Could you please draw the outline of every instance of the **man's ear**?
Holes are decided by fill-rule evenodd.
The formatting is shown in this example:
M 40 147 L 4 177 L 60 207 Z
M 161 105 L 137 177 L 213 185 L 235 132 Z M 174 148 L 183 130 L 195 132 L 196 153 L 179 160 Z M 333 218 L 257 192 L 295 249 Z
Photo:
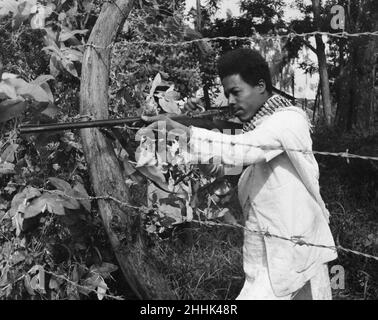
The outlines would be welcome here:
M 259 89 L 259 93 L 262 94 L 266 92 L 266 84 L 264 80 L 262 79 L 260 79 L 257 86 Z

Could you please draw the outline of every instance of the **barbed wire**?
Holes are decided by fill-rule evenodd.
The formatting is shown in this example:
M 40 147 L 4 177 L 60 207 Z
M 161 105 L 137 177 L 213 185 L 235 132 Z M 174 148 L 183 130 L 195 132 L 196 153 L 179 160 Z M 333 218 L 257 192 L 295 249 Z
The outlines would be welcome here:
M 223 41 L 265 41 L 270 40 L 289 39 L 293 39 L 297 37 L 305 38 L 307 37 L 319 35 L 345 39 L 349 38 L 367 36 L 378 36 L 378 31 L 370 32 L 362 32 L 356 33 L 340 32 L 336 33 L 317 31 L 312 32 L 302 33 L 296 33 L 294 32 L 286 34 L 280 35 L 259 35 L 261 34 L 250 36 L 227 36 L 207 37 L 196 39 L 184 41 L 171 42 L 166 40 L 158 41 L 140 40 L 136 40 L 132 41 L 124 40 L 110 44 L 105 47 L 98 46 L 91 44 L 84 44 L 83 47 L 91 47 L 99 49 L 109 49 L 115 46 L 140 45 L 147 45 L 165 47 L 172 47 L 187 46 L 193 44 L 204 42 Z
M 305 154 L 315 154 L 327 156 L 339 157 L 349 159 L 360 159 L 365 160 L 378 161 L 378 157 L 370 156 L 365 156 L 349 153 L 349 148 L 344 152 L 336 152 L 338 153 L 333 152 L 319 151 L 299 149 L 279 147 L 279 146 L 260 145 L 250 144 L 252 143 L 232 142 L 228 143 L 220 140 L 202 139 L 210 143 L 219 143 L 223 145 L 227 144 L 231 146 L 244 146 L 256 148 L 261 149 L 265 151 L 270 151 L 281 150 L 285 152 L 297 152 Z
M 48 274 L 54 277 L 62 280 L 74 286 L 83 290 L 99 294 L 98 291 L 90 287 L 81 285 L 71 280 L 70 280 L 63 276 L 47 270 L 43 267 L 43 272 Z M 22 280 L 28 275 L 30 271 L 23 274 L 16 279 L 11 283 L 9 283 L 5 286 L 0 288 L 1 292 L 6 290 L 12 285 Z M 100 293 L 102 297 L 106 297 L 110 299 L 117 300 L 125 300 L 124 298 L 120 296 L 116 296 L 104 293 Z
M 240 40 L 249 41 L 274 40 L 283 39 L 292 39 L 296 37 L 300 37 L 304 38 L 317 35 L 334 37 L 339 38 L 357 37 L 366 36 L 378 36 L 378 31 L 374 32 L 369 32 L 351 33 L 345 32 L 335 33 L 316 31 L 312 32 L 304 33 L 292 33 L 281 35 L 265 35 L 243 36 L 244 37 L 236 36 L 229 36 L 207 37 L 203 38 L 184 41 L 175 42 L 153 41 L 142 40 L 134 41 L 121 41 L 117 43 L 124 45 L 132 44 L 141 45 L 166 46 L 174 47 L 179 46 L 184 46 L 193 44 L 201 42 L 224 41 L 236 41 Z
M 78 288 L 88 291 L 98 294 L 97 290 L 94 289 L 86 286 L 81 285 L 73 281 L 72 281 L 61 275 L 56 274 L 52 272 L 48 271 L 44 269 L 43 271 L 48 274 L 52 275 L 54 277 L 62 280 Z M 115 300 L 125 300 L 123 297 L 119 296 L 110 295 L 105 293 L 101 293 L 100 292 L 101 296 L 109 298 Z
M 217 222 L 194 220 L 191 221 L 199 224 L 211 226 L 231 227 L 243 229 L 244 230 L 264 237 L 271 238 L 275 238 L 291 242 L 296 245 L 303 246 L 308 246 L 321 248 L 328 249 L 335 251 L 342 251 L 360 256 L 378 261 L 378 257 L 368 254 L 360 252 L 355 250 L 349 249 L 339 245 L 333 246 L 329 246 L 307 242 L 300 236 L 294 236 L 290 237 L 290 238 L 273 234 L 268 231 L 264 231 L 254 230 L 246 227 L 239 224 L 230 224 Z
M 281 150 L 285 152 L 297 152 L 305 154 L 316 154 L 320 155 L 327 156 L 339 157 L 347 159 L 349 165 L 349 159 L 357 159 L 374 161 L 378 161 L 378 157 L 374 156 L 366 156 L 349 153 L 349 148 L 344 152 L 333 152 L 321 151 L 298 149 L 290 148 L 286 148 L 278 146 L 261 145 L 257 145 L 252 143 L 244 142 L 227 142 L 221 139 L 219 140 L 215 140 L 207 138 L 198 138 L 194 140 L 203 141 L 209 143 L 219 143 L 223 145 L 228 145 L 232 147 L 237 146 L 243 146 L 256 148 L 261 149 L 267 151 L 274 151 Z M 160 132 L 166 133 L 166 131 L 164 130 L 153 129 L 152 131 L 162 133 Z M 157 142 L 163 139 L 150 139 L 152 141 Z M 193 139 L 192 137 L 189 139 Z M 130 127 L 127 128 L 130 129 Z M 140 128 L 137 129 L 140 130 Z
M 263 237 L 268 237 L 275 238 L 291 242 L 295 245 L 304 246 L 316 247 L 325 249 L 329 249 L 335 251 L 341 251 L 359 256 L 377 261 L 378 261 L 378 257 L 352 249 L 346 248 L 340 245 L 332 246 L 328 246 L 320 244 L 316 244 L 309 242 L 305 241 L 302 236 L 296 236 L 286 237 L 278 235 L 271 233 L 267 230 L 263 231 L 259 230 L 251 229 L 236 223 L 235 224 L 231 224 L 216 222 L 209 221 L 191 220 L 193 222 L 198 223 L 203 225 L 214 226 L 229 227 L 242 229 L 255 234 L 259 235 Z M 162 211 L 154 208 L 150 208 L 143 206 L 133 206 L 126 202 L 120 200 L 112 196 L 100 196 L 80 198 L 74 197 L 66 194 L 59 190 L 59 195 L 63 195 L 66 197 L 77 200 L 85 200 L 89 201 L 100 200 L 109 200 L 113 201 L 122 206 L 129 208 L 135 209 L 143 213 L 151 211 L 157 211 L 165 215 L 167 215 Z M 55 193 L 58 191 L 56 190 L 49 190 L 39 189 L 46 192 Z

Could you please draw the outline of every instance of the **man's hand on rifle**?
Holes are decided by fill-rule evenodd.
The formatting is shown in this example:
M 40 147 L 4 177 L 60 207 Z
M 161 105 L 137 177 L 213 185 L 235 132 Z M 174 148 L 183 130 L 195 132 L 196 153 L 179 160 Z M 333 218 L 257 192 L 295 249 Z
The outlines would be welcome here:
M 204 107 L 202 105 L 201 99 L 195 98 L 188 98 L 187 102 L 185 103 L 184 108 L 185 113 L 197 113 L 205 111 Z
M 190 133 L 190 128 L 184 125 L 183 125 L 176 121 L 170 119 L 170 114 L 163 114 L 155 116 L 142 116 L 142 120 L 146 122 L 151 123 L 147 127 L 140 129 L 137 133 L 138 136 L 155 136 L 153 135 L 158 132 L 167 133 L 168 135 L 184 137 L 187 139 L 184 141 L 189 141 Z

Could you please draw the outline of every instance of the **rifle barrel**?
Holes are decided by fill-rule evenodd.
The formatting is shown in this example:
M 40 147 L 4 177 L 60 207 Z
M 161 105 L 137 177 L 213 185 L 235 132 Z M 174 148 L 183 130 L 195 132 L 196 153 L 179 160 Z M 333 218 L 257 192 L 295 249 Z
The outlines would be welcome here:
M 107 127 L 120 126 L 126 124 L 130 124 L 143 120 L 139 117 L 128 117 L 130 118 L 114 119 L 100 120 L 77 122 L 59 123 L 37 124 L 28 124 L 20 126 L 20 133 L 23 134 L 39 133 L 43 132 L 58 131 L 73 129 L 79 129 L 101 127 Z M 192 116 L 182 115 L 174 115 L 169 118 L 178 121 L 190 121 L 190 119 L 203 118 L 211 117 L 223 113 L 230 111 L 228 107 L 222 107 L 215 110 L 209 110 Z

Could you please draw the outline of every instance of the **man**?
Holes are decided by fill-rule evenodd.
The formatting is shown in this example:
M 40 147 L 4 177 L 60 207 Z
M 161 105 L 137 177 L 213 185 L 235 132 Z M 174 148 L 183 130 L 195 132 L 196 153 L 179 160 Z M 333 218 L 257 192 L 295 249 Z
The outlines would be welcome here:
M 312 246 L 301 246 L 290 241 L 260 235 L 264 231 L 289 239 L 300 239 L 306 242 L 328 246 L 335 246 L 328 224 L 329 213 L 320 195 L 318 179 L 319 173 L 317 162 L 311 152 L 299 152 L 294 150 L 312 150 L 312 141 L 310 135 L 310 123 L 305 113 L 285 99 L 272 94 L 271 76 L 266 62 L 258 52 L 248 49 L 237 49 L 222 56 L 217 65 L 226 96 L 235 114 L 244 123 L 243 134 L 231 135 L 193 127 L 188 128 L 170 119 L 165 119 L 166 129 L 179 131 L 188 136 L 190 155 L 203 164 L 213 158 L 218 160 L 224 165 L 247 166 L 240 178 L 238 186 L 239 198 L 245 218 L 245 227 L 243 251 L 243 266 L 245 273 L 245 283 L 237 299 L 269 299 L 274 300 L 307 299 L 331 299 L 331 291 L 327 263 L 337 258 L 337 253 L 331 249 Z M 162 123 L 156 122 L 146 128 L 150 130 L 158 128 Z

